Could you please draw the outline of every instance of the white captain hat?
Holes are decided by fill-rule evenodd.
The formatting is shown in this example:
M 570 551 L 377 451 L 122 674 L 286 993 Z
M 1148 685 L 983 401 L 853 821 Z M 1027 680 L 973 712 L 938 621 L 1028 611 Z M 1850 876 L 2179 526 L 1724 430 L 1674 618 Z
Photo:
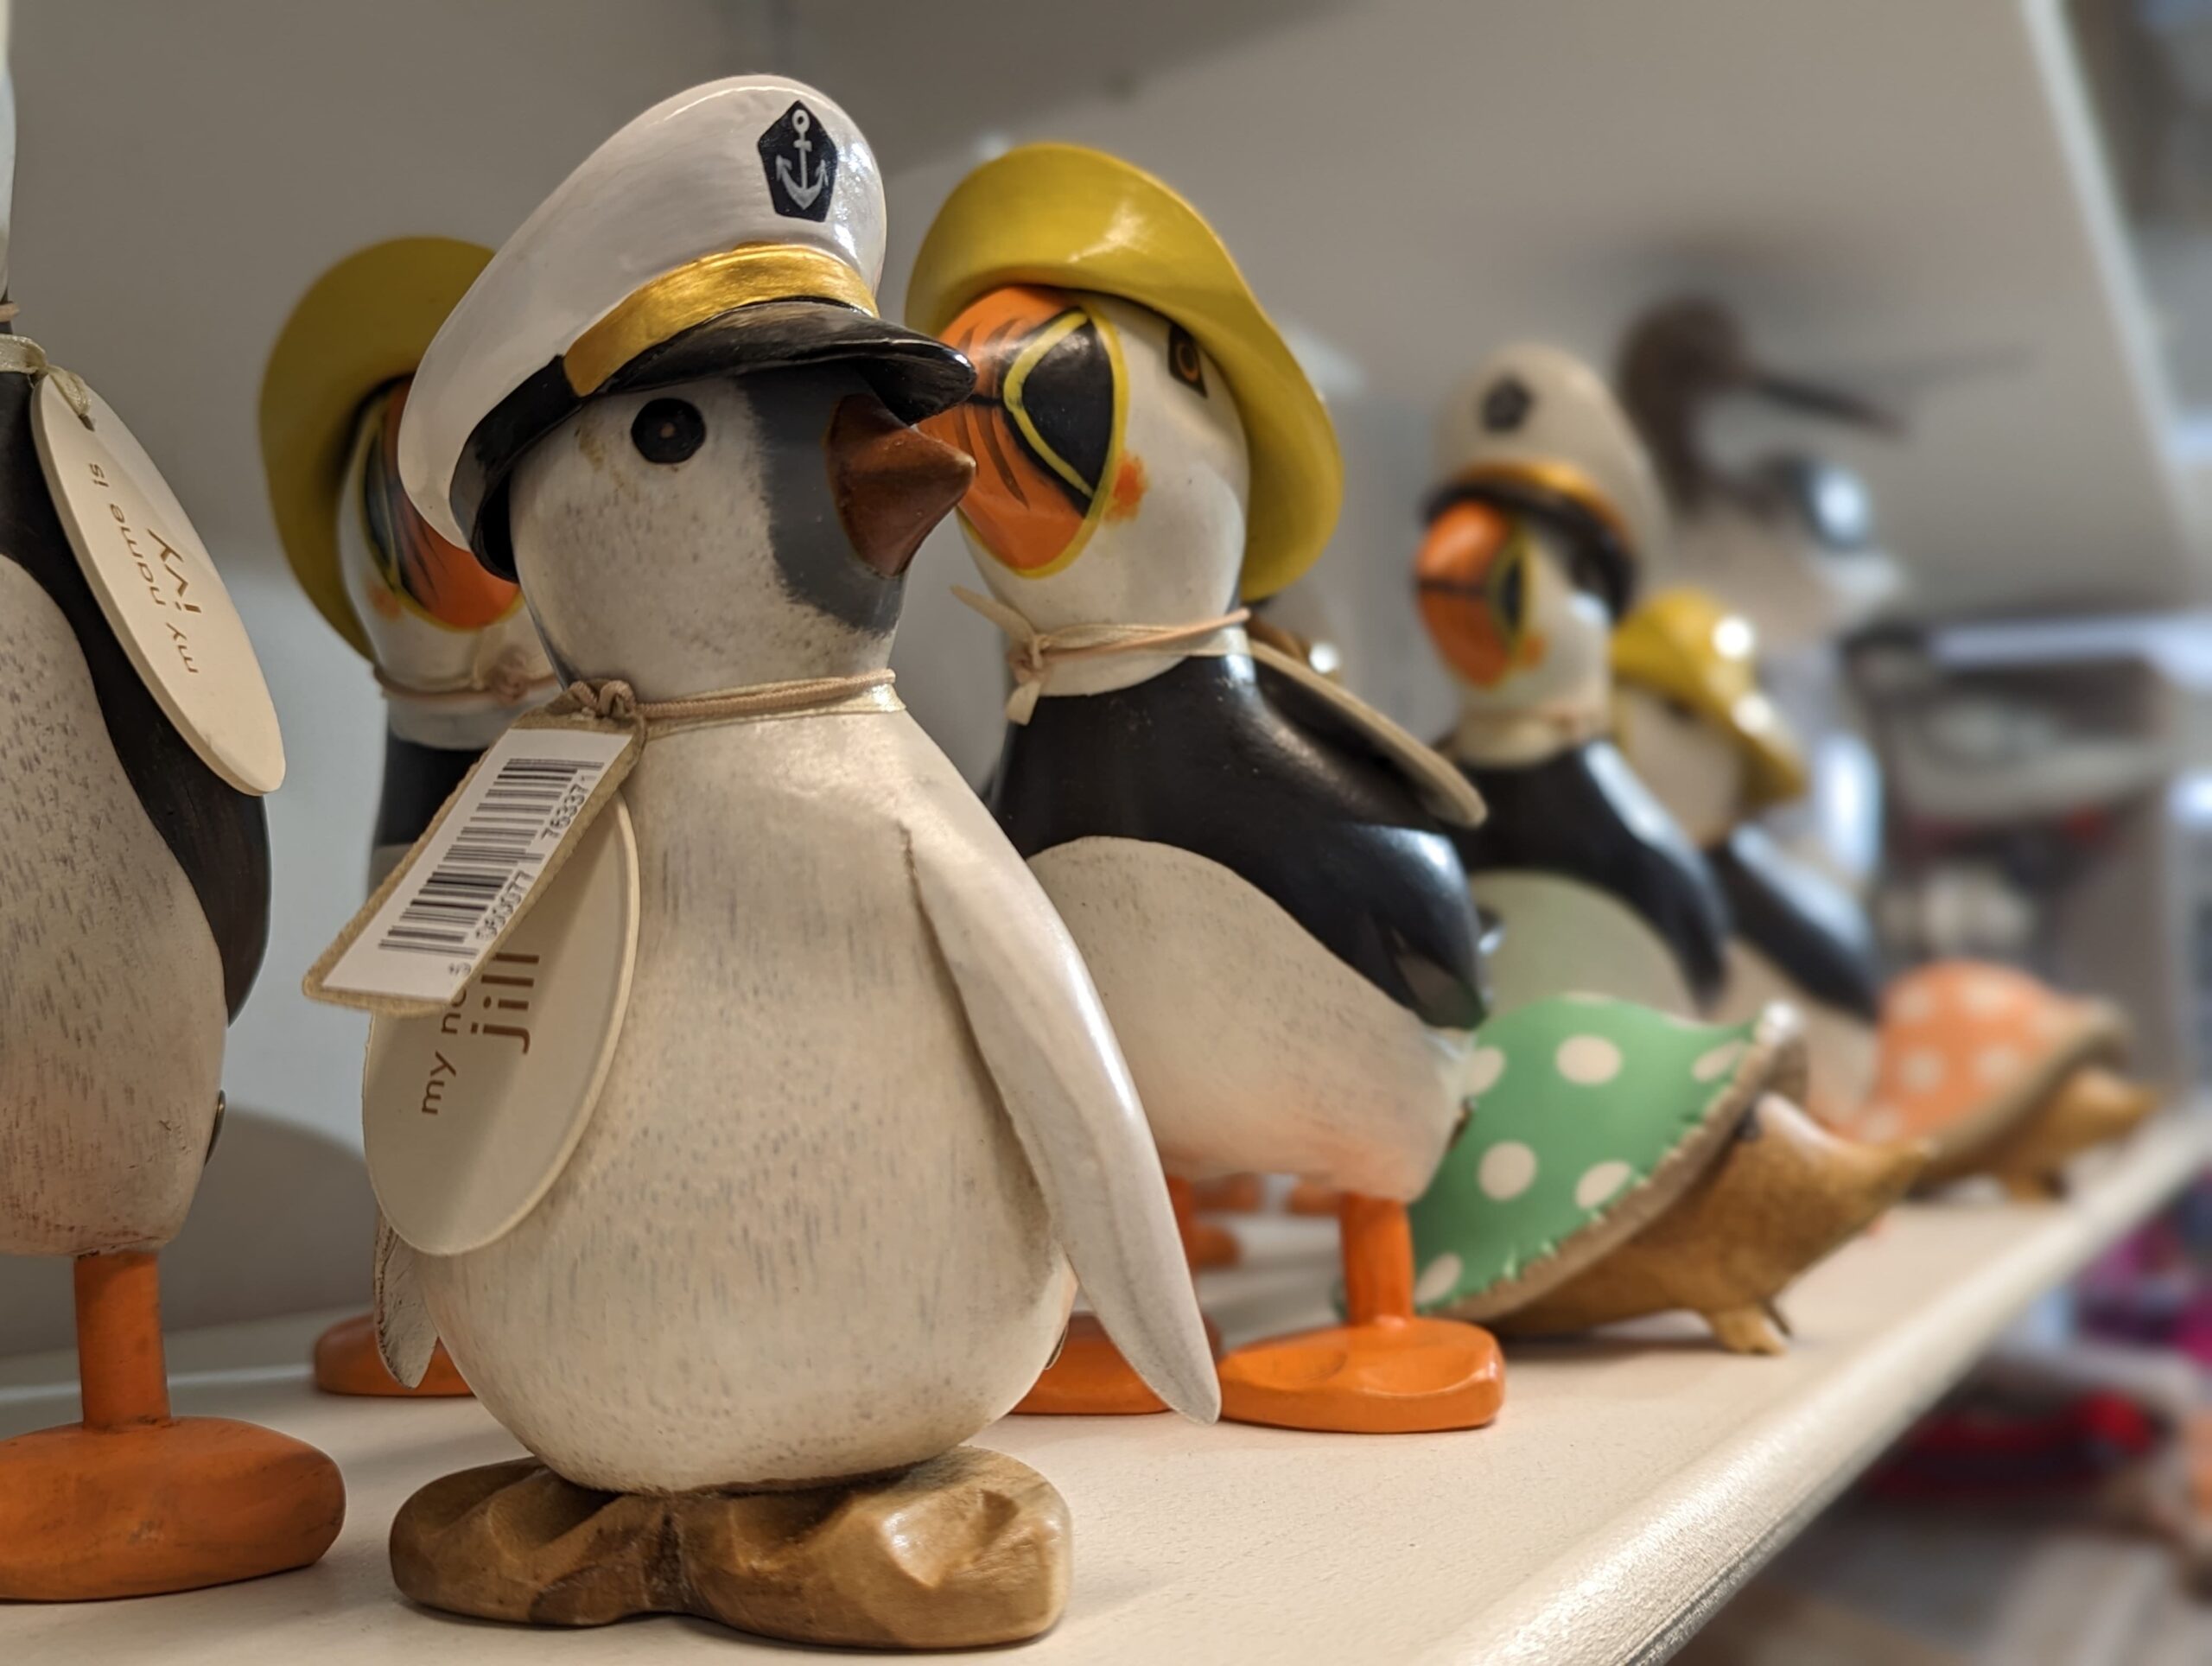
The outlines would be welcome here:
M 1669 534 L 1665 501 L 1646 449 L 1603 377 L 1568 351 L 1527 341 L 1500 350 L 1454 391 L 1440 412 L 1435 428 L 1436 462 L 1441 482 L 1428 500 L 1431 520 L 1452 502 L 1471 498 L 1565 523 L 1597 562 L 1616 617 L 1627 611 L 1639 565 L 1656 557 Z
M 887 219 L 880 174 L 867 139 L 840 107 L 808 86 L 779 76 L 744 76 L 702 84 L 649 109 L 605 142 L 554 191 L 493 258 L 424 352 L 397 436 L 399 469 L 409 496 L 430 525 L 502 576 L 514 576 L 505 518 L 505 483 L 518 458 L 590 398 L 722 374 L 830 361 L 855 362 L 893 413 L 911 423 L 959 402 L 973 385 L 968 361 L 936 339 L 880 319 L 875 298 Z

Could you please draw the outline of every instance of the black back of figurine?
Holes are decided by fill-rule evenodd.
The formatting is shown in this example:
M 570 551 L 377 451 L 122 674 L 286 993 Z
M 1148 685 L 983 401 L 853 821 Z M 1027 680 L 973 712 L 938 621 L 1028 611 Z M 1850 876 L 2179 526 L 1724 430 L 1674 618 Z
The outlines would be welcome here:
M 1737 933 L 1813 999 L 1873 1023 L 1878 1020 L 1882 978 L 1878 952 L 1866 914 L 1855 900 L 1824 875 L 1789 859 L 1763 829 L 1746 823 L 1707 854 L 1729 902 Z
M 1397 773 L 1282 678 L 1267 678 L 1243 658 L 1192 658 L 1143 683 L 1103 694 L 1044 697 L 1028 725 L 1010 727 L 989 793 L 993 809 L 1024 858 L 1087 836 L 1140 840 L 1182 849 L 1226 867 L 1272 900 L 1322 944 L 1394 1001 L 1435 1027 L 1471 1028 L 1484 1016 L 1478 919 L 1449 839 Z
M 437 747 L 412 741 L 387 731 L 384 777 L 372 843 L 377 849 L 410 846 L 423 833 L 448 798 L 481 754 L 480 750 Z
M 1669 947 L 1694 997 L 1702 1005 L 1717 999 L 1725 982 L 1730 913 L 1720 887 L 1702 855 L 1636 775 L 1611 742 L 1600 739 L 1527 766 L 1460 765 L 1485 800 L 1490 813 L 1480 828 L 1454 830 L 1453 842 L 1469 874 L 1505 869 L 1543 871 L 1571 879 L 1616 897 L 1645 919 Z
M 223 969 L 226 1005 L 234 1018 L 251 989 L 265 951 L 269 923 L 270 863 L 264 807 L 259 798 L 232 788 L 200 760 L 162 713 L 108 625 L 53 507 L 31 432 L 33 380 L 22 373 L 0 373 L 0 550 L 29 573 L 66 616 L 83 653 L 111 743 L 137 796 L 189 881 L 213 932 Z

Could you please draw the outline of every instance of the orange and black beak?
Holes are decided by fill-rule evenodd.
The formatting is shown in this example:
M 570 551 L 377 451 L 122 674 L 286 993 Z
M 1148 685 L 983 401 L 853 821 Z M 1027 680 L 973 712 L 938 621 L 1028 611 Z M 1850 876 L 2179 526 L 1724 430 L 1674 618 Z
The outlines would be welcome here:
M 976 476 L 962 505 L 962 513 L 981 546 L 1011 572 L 1039 577 L 1060 570 L 1078 554 L 1096 523 L 1116 511 L 1121 450 L 1122 400 L 1115 347 L 1107 327 L 1067 291 L 1016 284 L 989 291 L 968 306 L 946 328 L 944 339 L 975 363 L 977 382 L 969 400 L 926 421 L 925 429 L 976 457 Z
M 1494 688 L 1514 671 L 1541 660 L 1545 648 L 1541 634 L 1529 629 L 1533 601 L 1533 548 L 1526 531 L 1514 518 L 1477 499 L 1463 498 L 1444 505 L 1432 518 L 1415 563 L 1418 603 L 1424 624 L 1451 669 L 1464 680 L 1479 688 Z
M 473 553 L 443 538 L 417 512 L 401 485 L 396 444 L 401 419 L 411 380 L 396 383 L 380 416 L 381 427 L 368 451 L 363 479 L 364 504 L 370 532 L 370 549 L 391 595 L 371 597 L 378 611 L 397 614 L 402 595 L 437 622 L 457 630 L 480 630 L 505 618 L 517 606 L 517 584 L 485 570 Z

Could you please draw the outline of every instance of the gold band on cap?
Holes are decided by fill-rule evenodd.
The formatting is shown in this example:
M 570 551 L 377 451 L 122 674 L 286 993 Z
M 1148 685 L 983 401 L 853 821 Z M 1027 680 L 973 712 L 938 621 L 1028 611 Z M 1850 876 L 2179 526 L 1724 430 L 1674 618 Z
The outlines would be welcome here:
M 698 324 L 740 307 L 776 300 L 810 298 L 835 301 L 878 316 L 875 298 L 859 273 L 837 258 L 817 249 L 788 245 L 752 245 L 708 255 L 662 275 L 639 287 L 579 336 L 563 358 L 566 380 L 577 397 L 588 396 L 632 359 Z
M 1485 480 L 1529 485 L 1578 505 L 1601 522 L 1625 550 L 1637 557 L 1648 558 L 1649 552 L 1640 550 L 1621 512 L 1592 478 L 1579 468 L 1556 460 L 1513 459 L 1466 467 L 1452 477 L 1455 482 L 1478 484 Z

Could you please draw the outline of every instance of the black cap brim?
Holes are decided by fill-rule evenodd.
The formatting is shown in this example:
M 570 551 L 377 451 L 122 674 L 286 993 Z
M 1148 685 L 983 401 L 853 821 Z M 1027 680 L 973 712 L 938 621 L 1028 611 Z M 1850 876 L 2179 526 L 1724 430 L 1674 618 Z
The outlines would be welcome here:
M 1567 543 L 1575 583 L 1597 594 L 1616 621 L 1624 617 L 1635 599 L 1638 567 L 1634 555 L 1610 525 L 1583 503 L 1531 480 L 1503 476 L 1449 481 L 1432 493 L 1423 506 L 1423 523 L 1432 523 L 1455 502 L 1480 502 L 1510 515 L 1524 514 L 1552 526 Z
M 973 388 L 975 369 L 961 353 L 939 340 L 836 302 L 804 298 L 755 303 L 710 318 L 639 353 L 588 394 L 578 396 L 569 385 L 563 361 L 556 359 L 526 379 L 475 426 L 457 462 L 450 493 L 452 508 L 481 565 L 505 579 L 516 577 L 507 527 L 506 486 L 512 471 L 530 448 L 592 399 L 663 388 L 714 377 L 836 364 L 855 365 L 888 408 L 904 423 L 917 423 L 962 402 Z

